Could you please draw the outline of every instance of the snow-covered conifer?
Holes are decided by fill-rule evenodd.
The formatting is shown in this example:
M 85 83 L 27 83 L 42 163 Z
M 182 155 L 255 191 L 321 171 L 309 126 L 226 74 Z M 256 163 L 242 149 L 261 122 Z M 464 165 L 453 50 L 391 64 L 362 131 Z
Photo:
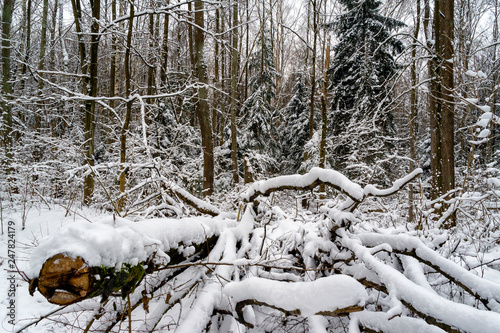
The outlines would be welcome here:
M 375 163 L 391 153 L 393 145 L 388 138 L 394 136 L 394 125 L 390 107 L 391 101 L 390 82 L 398 67 L 393 56 L 403 50 L 403 43 L 391 35 L 391 31 L 403 26 L 402 22 L 379 14 L 380 1 L 372 0 L 340 0 L 346 11 L 335 21 L 328 25 L 340 39 L 334 49 L 335 54 L 329 72 L 333 92 L 332 111 L 330 118 L 330 127 L 333 132 L 333 164 L 336 169 L 341 170 L 355 179 L 362 181 L 371 177 Z

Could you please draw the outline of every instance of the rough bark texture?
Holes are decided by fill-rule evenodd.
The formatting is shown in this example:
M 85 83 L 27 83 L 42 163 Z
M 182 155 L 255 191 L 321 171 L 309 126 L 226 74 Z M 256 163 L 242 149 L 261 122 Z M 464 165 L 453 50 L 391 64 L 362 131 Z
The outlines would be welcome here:
M 454 116 L 453 93 L 454 86 L 453 67 L 453 57 L 454 51 L 453 47 L 454 7 L 453 0 L 435 0 L 434 17 L 434 38 L 435 42 L 433 59 L 430 63 L 430 71 L 432 75 L 430 106 L 431 154 L 431 166 L 433 191 L 432 195 L 434 199 L 439 197 L 453 189 L 455 185 L 454 168 Z M 437 213 L 441 214 L 442 210 Z

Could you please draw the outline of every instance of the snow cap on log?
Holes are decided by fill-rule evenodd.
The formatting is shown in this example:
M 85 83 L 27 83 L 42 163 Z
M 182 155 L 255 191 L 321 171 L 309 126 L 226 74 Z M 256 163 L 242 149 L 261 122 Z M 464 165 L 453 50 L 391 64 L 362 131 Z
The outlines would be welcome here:
M 354 183 L 341 173 L 335 170 L 313 167 L 307 174 L 301 175 L 298 174 L 294 175 L 281 176 L 253 183 L 241 196 L 244 201 L 253 201 L 257 196 L 262 195 L 266 196 L 277 190 L 284 190 L 288 189 L 295 190 L 310 190 L 323 183 L 332 187 L 340 191 L 348 196 L 355 201 L 358 202 L 362 200 L 364 196 L 362 187 L 358 184 Z
M 308 282 L 287 282 L 271 280 L 263 278 L 254 277 L 238 282 L 232 282 L 227 284 L 223 289 L 223 293 L 231 297 L 235 303 L 250 300 L 289 312 L 293 313 L 306 317 L 317 314 L 326 314 L 331 315 L 338 313 L 361 311 L 364 305 L 368 295 L 364 287 L 357 281 L 353 278 L 345 275 L 333 275 Z M 349 309 L 351 310 L 341 311 L 344 309 Z

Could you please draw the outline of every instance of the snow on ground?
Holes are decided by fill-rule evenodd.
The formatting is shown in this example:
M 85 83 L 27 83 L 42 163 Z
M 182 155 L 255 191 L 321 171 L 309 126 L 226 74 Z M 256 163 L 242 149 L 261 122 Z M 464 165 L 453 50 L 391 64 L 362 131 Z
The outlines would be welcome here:
M 14 221 L 16 230 L 15 235 L 16 245 L 15 249 L 17 265 L 20 271 L 29 271 L 29 258 L 36 245 L 45 238 L 56 233 L 62 228 L 74 223 L 89 223 L 88 220 L 96 220 L 102 218 L 90 211 L 79 212 L 79 214 L 67 213 L 65 208 L 55 206 L 50 209 L 45 208 L 37 209 L 33 208 L 25 213 L 21 207 L 17 207 L 17 211 L 3 211 L 2 219 L 4 234 L 0 235 L 1 253 L 0 278 L 0 332 L 11 332 L 22 327 L 23 325 L 52 311 L 60 308 L 60 306 L 50 304 L 38 291 L 33 297 L 28 294 L 28 283 L 22 280 L 19 274 L 8 271 L 7 251 L 8 243 L 8 232 L 7 225 L 8 221 Z M 16 296 L 15 300 L 16 308 L 16 320 L 17 324 L 14 328 L 9 322 L 8 312 L 8 292 L 9 284 L 5 282 L 14 273 L 16 277 Z M 67 328 L 57 326 L 50 322 L 31 327 L 23 332 L 30 333 L 40 333 L 51 332 L 55 333 L 68 332 Z M 23 216 L 25 216 L 25 229 L 21 231 L 22 227 Z

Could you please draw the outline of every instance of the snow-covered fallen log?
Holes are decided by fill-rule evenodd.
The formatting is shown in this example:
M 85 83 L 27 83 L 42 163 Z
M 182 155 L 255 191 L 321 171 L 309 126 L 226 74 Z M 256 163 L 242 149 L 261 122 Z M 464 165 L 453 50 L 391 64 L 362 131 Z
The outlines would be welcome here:
M 125 294 L 135 287 L 141 280 L 147 270 L 159 265 L 175 264 L 202 251 L 208 251 L 213 244 L 214 237 L 218 236 L 224 228 L 234 225 L 234 221 L 221 218 L 212 218 L 202 217 L 178 219 L 159 219 L 134 222 L 124 219 L 111 217 L 95 223 L 85 222 L 72 223 L 41 242 L 31 255 L 30 268 L 26 273 L 31 282 L 30 287 L 32 294 L 36 288 L 51 302 L 57 304 L 70 304 L 98 295 L 105 297 L 119 290 Z
M 425 245 L 417 238 L 406 235 L 389 235 L 370 233 L 357 235 L 364 245 L 374 247 L 382 244 L 386 244 L 390 246 L 392 251 L 413 257 L 431 267 L 458 285 L 470 294 L 482 302 L 485 307 L 500 312 L 500 284 L 484 279 L 469 271 L 457 264 L 443 257 Z
M 392 195 L 414 179 L 423 172 L 419 167 L 403 178 L 396 180 L 390 188 L 381 190 L 370 184 L 366 185 L 363 189 L 359 184 L 353 182 L 341 173 L 335 170 L 313 167 L 307 174 L 301 175 L 293 175 L 281 176 L 253 183 L 241 196 L 244 201 L 250 202 L 254 200 L 259 196 L 267 196 L 276 191 L 289 190 L 311 190 L 322 184 L 329 186 L 348 196 L 355 204 L 345 206 L 351 211 L 368 196 L 384 197 Z
M 411 281 L 400 272 L 394 268 L 384 263 L 375 257 L 370 249 L 363 246 L 360 240 L 350 237 L 344 230 L 338 231 L 342 238 L 342 244 L 353 252 L 356 256 L 360 260 L 375 273 L 380 282 L 385 288 L 388 293 L 402 302 L 407 307 L 417 314 L 430 324 L 437 326 L 447 331 L 459 331 L 483 333 L 488 332 L 492 333 L 497 332 L 500 325 L 500 314 L 495 312 L 482 310 L 463 304 L 456 303 L 440 296 L 419 285 Z
M 306 317 L 317 315 L 342 316 L 354 312 L 361 311 L 368 296 L 363 286 L 353 278 L 343 275 L 333 275 L 308 282 L 290 282 L 276 281 L 263 278 L 253 277 L 240 282 L 231 282 L 224 287 L 223 293 L 230 296 L 231 300 L 236 303 L 236 311 L 241 313 L 239 318 L 243 318 L 241 309 L 245 306 L 250 304 L 267 306 L 291 315 L 300 315 Z

